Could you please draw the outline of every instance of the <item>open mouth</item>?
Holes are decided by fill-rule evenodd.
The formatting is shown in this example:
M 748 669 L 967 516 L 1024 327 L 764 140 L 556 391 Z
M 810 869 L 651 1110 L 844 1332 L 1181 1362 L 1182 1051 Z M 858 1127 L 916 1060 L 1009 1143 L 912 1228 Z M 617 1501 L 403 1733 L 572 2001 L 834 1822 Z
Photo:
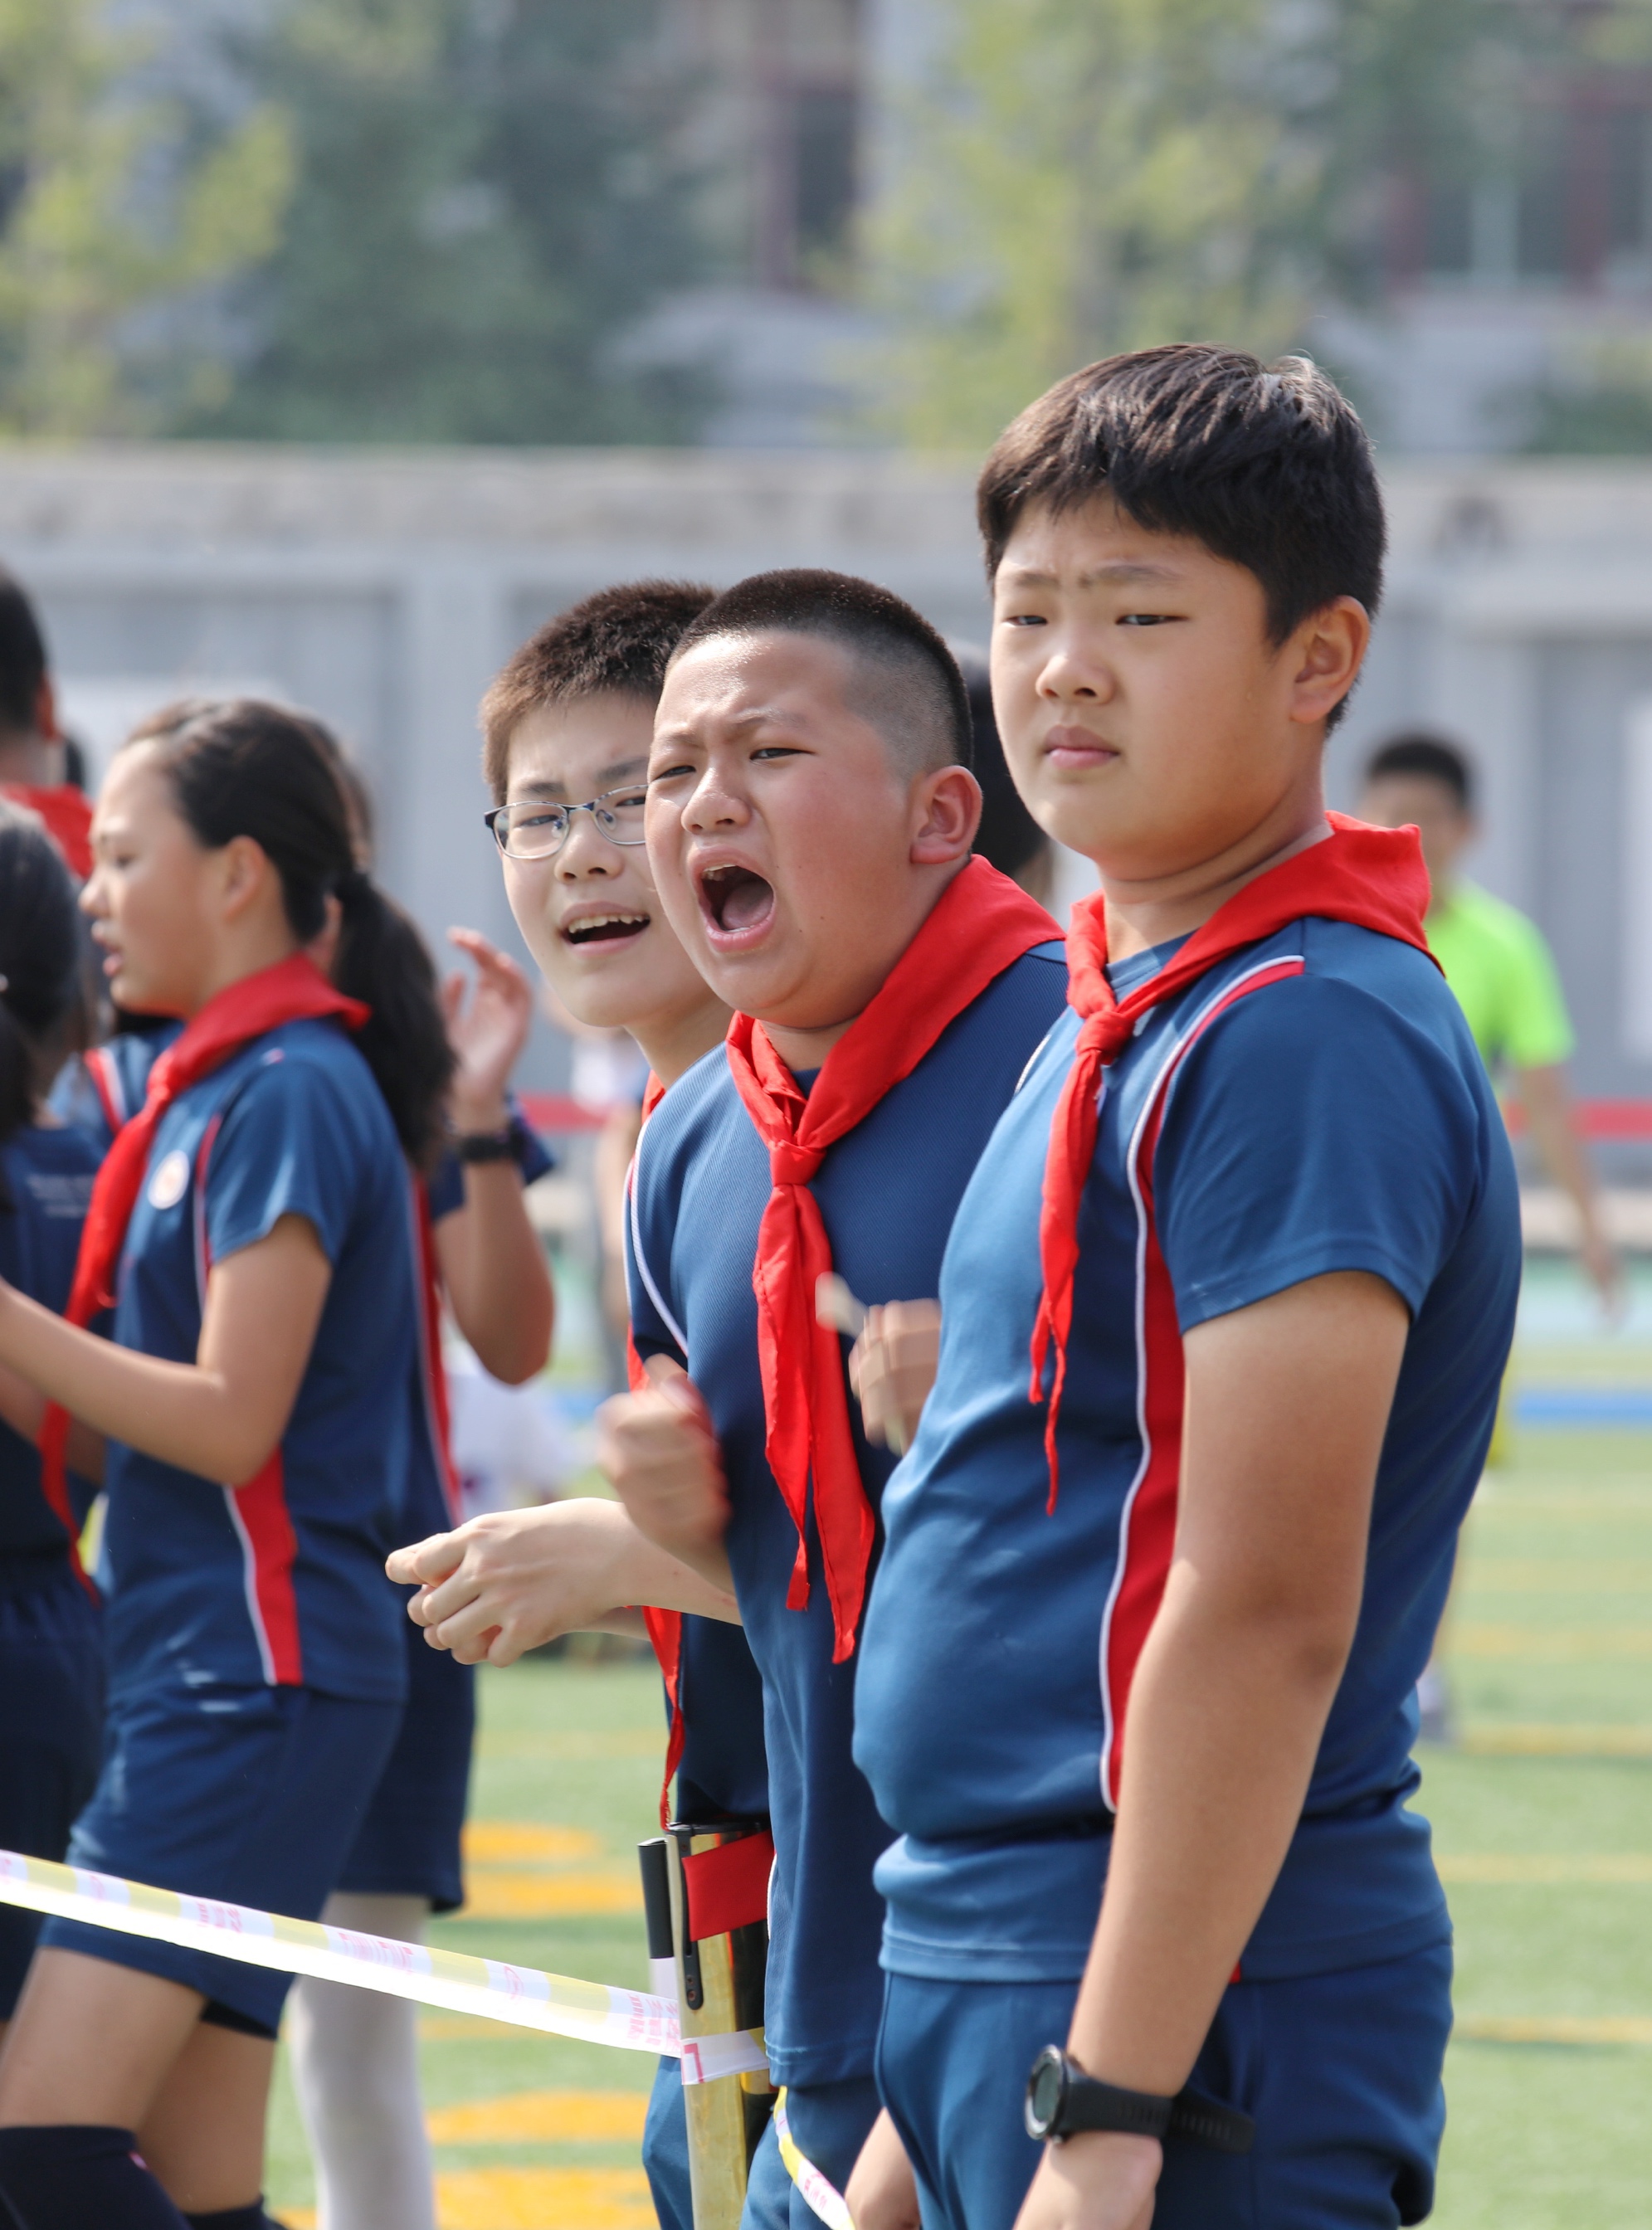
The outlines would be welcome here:
M 712 931 L 724 939 L 739 938 L 760 931 L 768 922 L 774 909 L 774 892 L 768 881 L 752 871 L 737 864 L 730 863 L 707 868 L 698 880 L 701 907 Z
M 603 942 L 623 942 L 639 936 L 649 925 L 650 918 L 648 914 L 614 912 L 585 917 L 565 926 L 562 934 L 565 941 L 576 946 L 584 946 Z

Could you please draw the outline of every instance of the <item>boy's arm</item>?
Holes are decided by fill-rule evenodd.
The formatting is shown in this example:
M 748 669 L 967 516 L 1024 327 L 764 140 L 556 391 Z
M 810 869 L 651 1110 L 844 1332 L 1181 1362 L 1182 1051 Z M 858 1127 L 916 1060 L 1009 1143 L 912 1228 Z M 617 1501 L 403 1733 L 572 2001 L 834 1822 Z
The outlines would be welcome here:
M 1086 2072 L 1129 2089 L 1169 2096 L 1185 2085 L 1222 1996 L 1284 1860 L 1359 1615 L 1373 1484 L 1408 1328 L 1407 1305 L 1379 1277 L 1355 1271 L 1323 1276 L 1197 1326 L 1185 1337 L 1186 1410 L 1177 1544 L 1165 1595 L 1132 1684 L 1119 1808 L 1102 1910 L 1067 2046 Z M 1156 2141 L 1108 2133 L 1081 2135 L 1048 2150 L 1019 2218 L 1018 2230 L 1130 2230 L 1147 2220 L 1160 2157 Z
M 434 1647 L 450 1650 L 460 1661 L 509 1664 L 528 1650 L 568 1632 L 601 1630 L 636 1634 L 641 1624 L 623 1606 L 644 1603 L 739 1622 L 732 1595 L 718 1590 L 639 1535 L 620 1506 L 600 1498 L 576 1498 L 545 1507 L 486 1513 L 455 1530 L 397 1550 L 386 1562 L 391 1580 L 421 1587 L 408 1610 Z
M 444 1286 L 458 1328 L 489 1374 L 508 1384 L 523 1383 L 544 1366 L 550 1351 L 556 1306 L 545 1255 L 526 1211 L 520 1170 L 513 1159 L 464 1165 L 462 1205 L 435 1222 L 435 1241 Z M 531 987 L 517 965 L 475 931 L 450 931 L 450 940 L 470 957 L 477 971 L 468 996 L 463 978 L 455 975 L 443 988 L 444 1013 L 457 1064 L 451 1094 L 451 1114 L 461 1135 L 498 1132 L 510 1118 L 506 1088 L 531 1026 L 534 1003 Z
M 1579 1220 L 1578 1257 L 1609 1313 L 1618 1314 L 1624 1303 L 1623 1267 L 1602 1221 L 1595 1179 L 1564 1067 L 1558 1065 L 1514 1067 L 1513 1086 L 1526 1115 L 1534 1140 L 1548 1171 L 1574 1202 Z

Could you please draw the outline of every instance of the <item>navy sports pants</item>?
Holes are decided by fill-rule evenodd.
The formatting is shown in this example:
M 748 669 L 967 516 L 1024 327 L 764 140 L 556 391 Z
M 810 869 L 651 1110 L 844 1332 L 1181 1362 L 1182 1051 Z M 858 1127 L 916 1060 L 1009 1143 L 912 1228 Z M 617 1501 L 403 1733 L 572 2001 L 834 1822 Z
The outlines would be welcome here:
M 1237 1982 L 1227 1990 L 1193 2076 L 1195 2086 L 1255 2117 L 1255 2149 L 1238 2157 L 1183 2142 L 1167 2143 L 1153 2230 L 1389 2230 L 1423 2220 L 1430 2209 L 1445 2109 L 1441 2072 L 1450 2023 L 1451 1946 L 1444 1942 L 1391 1962 L 1280 1981 Z M 1076 1983 L 965 1983 L 888 1975 L 878 2081 L 918 2174 L 925 2230 L 1010 2230 L 1042 2154 L 1021 2120 L 1026 2074 L 1038 2050 L 1067 2039 Z

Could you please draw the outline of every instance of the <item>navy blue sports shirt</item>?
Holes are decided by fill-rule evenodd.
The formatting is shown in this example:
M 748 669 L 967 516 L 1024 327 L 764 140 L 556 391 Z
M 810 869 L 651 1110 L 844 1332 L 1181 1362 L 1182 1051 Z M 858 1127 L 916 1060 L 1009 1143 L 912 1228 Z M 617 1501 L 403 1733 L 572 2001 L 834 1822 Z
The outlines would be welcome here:
M 331 1265 L 332 1279 L 297 1398 L 278 1448 L 256 1479 L 231 1489 L 113 1441 L 109 1447 L 105 1561 L 110 1577 L 107 1625 L 112 1692 L 162 1685 L 303 1685 L 365 1700 L 400 1700 L 406 1681 L 401 1601 L 384 1578 L 383 1558 L 396 1544 L 407 1467 L 416 1353 L 414 1220 L 410 1176 L 381 1092 L 361 1054 L 333 1023 L 303 1019 L 268 1032 L 181 1094 L 160 1119 L 122 1254 L 113 1336 L 121 1345 L 176 1361 L 195 1360 L 210 1266 L 261 1239 L 288 1213 L 309 1221 Z
M 777 2081 L 822 2084 L 869 2074 L 882 1999 L 877 1950 L 882 1916 L 872 1867 L 892 1836 L 850 1755 L 857 1655 L 834 1666 L 832 1618 L 810 1517 L 810 1600 L 801 1612 L 784 1607 L 798 1540 L 767 1461 L 752 1278 L 758 1227 L 771 1191 L 770 1162 L 718 1048 L 675 1084 L 649 1120 L 637 1151 L 631 1234 L 632 1331 L 640 1354 L 667 1353 L 683 1362 L 706 1400 L 720 1440 L 732 1501 L 727 1547 L 747 1637 L 763 1680 L 769 1806 L 776 1850 L 765 2036 Z M 934 1297 L 948 1231 L 973 1166 L 1028 1060 L 1066 1003 L 1062 947 L 1054 942 L 1023 955 L 952 1022 L 918 1067 L 828 1153 L 813 1186 L 839 1272 L 866 1304 Z M 875 1507 L 894 1459 L 866 1443 L 849 1403 L 860 1473 Z
M 0 1274 L 7 1283 L 60 1315 L 67 1306 L 81 1236 L 99 1160 L 96 1150 L 72 1128 L 29 1124 L 0 1145 Z M 0 1421 L 0 1568 L 16 1559 L 29 1564 L 68 1558 L 69 1540 L 42 1491 L 41 1462 L 36 1447 Z M 93 1490 L 82 1489 L 88 1505 Z
M 1402 1956 L 1449 1930 L 1426 1822 L 1410 1811 L 1416 1689 L 1446 1599 L 1459 1528 L 1481 1472 L 1513 1329 L 1521 1258 L 1515 1176 L 1500 1114 L 1456 1000 L 1424 953 L 1363 928 L 1314 918 L 1232 956 L 1150 1015 L 1106 1077 L 1095 1157 L 1081 1201 L 1074 1314 L 1059 1435 L 1061 1496 L 1049 1513 L 1044 1408 L 1029 1401 L 1029 1350 L 1040 1292 L 1039 1203 L 1049 1131 L 1080 1025 L 1070 1014 L 1050 1035 L 986 1150 L 962 1204 L 940 1281 L 943 1326 L 939 1373 L 911 1452 L 884 1497 L 887 1540 L 861 1643 L 855 1755 L 900 1839 L 878 1868 L 888 1909 L 884 1963 L 898 1974 L 974 1981 L 1068 1980 L 1081 1974 L 1097 1917 L 1131 1678 L 1169 1564 L 1177 1495 L 1182 1334 L 1326 1273 L 1370 1272 L 1395 1288 L 1412 1319 L 1377 1479 L 1363 1608 L 1294 1843 L 1242 1963 L 1255 1980 Z M 1109 971 L 1120 997 L 1175 949 L 1164 946 Z

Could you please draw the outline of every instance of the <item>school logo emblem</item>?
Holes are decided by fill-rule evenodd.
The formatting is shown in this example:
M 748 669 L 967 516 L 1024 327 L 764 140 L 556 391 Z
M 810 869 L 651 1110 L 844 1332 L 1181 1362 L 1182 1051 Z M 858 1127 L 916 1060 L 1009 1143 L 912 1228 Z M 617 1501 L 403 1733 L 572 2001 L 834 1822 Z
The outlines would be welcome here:
M 148 1188 L 148 1200 L 157 1210 L 169 1210 L 182 1199 L 189 1183 L 190 1166 L 188 1156 L 180 1149 L 174 1149 L 163 1158 L 152 1173 Z

